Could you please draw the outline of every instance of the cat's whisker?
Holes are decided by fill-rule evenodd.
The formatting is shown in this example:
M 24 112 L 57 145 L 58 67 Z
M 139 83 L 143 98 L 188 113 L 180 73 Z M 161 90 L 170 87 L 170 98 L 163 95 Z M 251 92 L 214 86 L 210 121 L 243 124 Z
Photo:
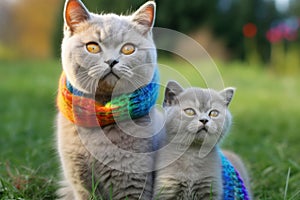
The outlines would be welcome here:
M 98 86 L 98 84 L 99 80 L 97 79 L 93 79 L 91 82 L 90 86 L 90 90 L 91 90 L 93 94 L 96 93 Z
M 83 80 L 87 78 L 87 72 L 85 71 L 80 71 L 80 72 L 76 74 L 76 80 L 77 82 L 81 82 L 81 80 Z
M 110 69 L 107 67 L 105 67 L 101 65 L 95 65 L 91 67 L 88 72 L 88 75 L 93 78 L 100 79 L 107 73 L 108 73 Z
M 81 76 L 79 76 L 77 80 L 84 89 L 87 90 L 88 88 L 89 83 L 91 80 L 91 78 L 89 76 L 85 75 L 86 76 L 83 75 Z
M 88 73 L 87 74 L 92 77 L 93 77 L 98 74 L 100 69 L 102 68 L 98 66 L 92 66 L 88 71 Z
M 142 92 L 147 92 L 145 88 L 141 88 L 144 84 L 144 82 L 139 80 L 140 79 L 135 79 L 130 83 L 132 84 L 134 88 L 140 88 L 145 91 Z
M 132 77 L 134 74 L 129 66 L 125 65 L 121 65 L 116 68 L 112 70 L 114 71 L 112 72 L 117 73 L 122 75 L 122 78 L 130 78 L 128 79 L 132 78 Z

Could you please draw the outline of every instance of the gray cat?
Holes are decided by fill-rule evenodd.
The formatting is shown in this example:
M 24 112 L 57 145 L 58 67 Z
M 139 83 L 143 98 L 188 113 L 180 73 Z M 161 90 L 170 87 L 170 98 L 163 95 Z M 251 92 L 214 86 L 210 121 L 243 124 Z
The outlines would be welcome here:
M 62 175 L 61 187 L 58 192 L 59 198 L 67 200 L 105 199 L 141 199 L 145 200 L 152 199 L 154 158 L 153 153 L 155 146 L 152 136 L 159 131 L 162 115 L 154 109 L 149 108 L 155 103 L 156 92 L 155 87 L 149 83 L 157 79 L 156 49 L 152 37 L 152 28 L 154 23 L 156 6 L 154 2 L 150 1 L 141 6 L 136 12 L 128 16 L 121 16 L 113 14 L 94 14 L 88 11 L 80 0 L 66 0 L 64 14 L 65 25 L 64 30 L 64 38 L 62 44 L 62 57 L 63 71 L 57 101 L 59 112 L 57 118 L 57 146 L 61 163 Z M 112 111 L 120 118 L 112 122 Z M 95 109 L 95 116 L 89 113 L 90 109 Z M 137 98 L 141 93 L 145 96 L 142 100 Z M 147 96 L 148 89 L 152 91 L 151 96 Z M 120 105 L 123 110 L 113 110 Z M 132 103 L 132 95 L 137 99 Z
M 221 152 L 218 146 L 219 142 L 229 130 L 231 123 L 231 116 L 228 107 L 234 94 L 235 89 L 231 88 L 227 88 L 220 92 L 210 89 L 191 88 L 183 89 L 176 81 L 170 81 L 167 85 L 165 93 L 164 106 L 166 113 L 166 131 L 165 150 L 160 152 L 157 159 L 156 166 L 157 170 L 155 179 L 154 194 L 155 199 L 166 200 L 215 199 L 250 199 L 249 190 L 248 176 L 245 168 L 239 157 L 230 152 Z M 239 196 L 236 196 L 230 191 L 223 191 L 222 168 L 222 164 L 230 165 L 225 156 L 229 159 L 238 172 L 235 174 L 243 183 L 241 187 L 245 192 Z M 225 197 L 225 193 L 234 196 L 232 198 Z M 226 160 L 221 162 L 220 157 Z M 171 163 L 166 167 L 167 162 Z

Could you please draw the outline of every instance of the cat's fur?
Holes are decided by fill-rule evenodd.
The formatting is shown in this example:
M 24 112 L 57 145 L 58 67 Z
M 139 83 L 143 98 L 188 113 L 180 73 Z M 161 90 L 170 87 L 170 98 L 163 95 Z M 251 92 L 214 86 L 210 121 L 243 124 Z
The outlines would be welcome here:
M 80 0 L 67 0 L 65 4 L 64 17 L 65 22 L 64 35 L 62 46 L 62 61 L 64 73 L 71 84 L 77 89 L 85 93 L 94 95 L 97 102 L 104 104 L 111 99 L 111 96 L 134 91 L 150 82 L 156 67 L 156 51 L 151 32 L 155 17 L 155 3 L 151 1 L 146 3 L 131 16 L 121 16 L 113 14 L 105 14 L 101 15 L 90 13 Z M 132 121 L 125 121 L 103 127 L 95 128 L 79 127 L 73 124 L 59 112 L 57 118 L 57 143 L 62 169 L 62 185 L 58 192 L 60 198 L 66 200 L 86 200 L 92 197 L 117 200 L 132 199 L 152 199 L 153 179 L 152 173 L 154 165 L 154 154 L 146 154 L 139 157 L 139 153 L 152 152 L 154 147 L 152 136 L 157 133 L 161 122 L 161 116 L 154 108 L 149 115 Z M 130 55 L 120 54 L 121 47 L 126 43 L 132 44 L 136 47 L 135 52 Z M 91 43 L 101 46 L 101 51 L 97 53 L 88 53 L 86 44 Z M 143 135 L 143 138 L 135 137 L 129 134 Z M 112 65 L 112 61 L 117 61 Z
M 221 161 L 218 152 L 218 143 L 230 128 L 231 120 L 231 116 L 228 108 L 235 91 L 233 88 L 227 88 L 220 92 L 210 89 L 191 88 L 183 89 L 176 81 L 170 81 L 167 86 L 165 93 L 164 107 L 166 112 L 166 145 L 165 150 L 159 154 L 156 165 L 159 169 L 156 174 L 154 190 L 154 197 L 160 200 L 165 200 L 212 199 L 217 200 L 222 199 L 222 188 Z M 240 173 L 249 188 L 248 176 L 244 166 L 239 157 L 229 151 L 224 153 Z M 171 157 L 179 157 L 166 167 L 161 163 L 165 163 Z M 187 115 L 185 109 L 193 108 L 194 113 L 191 117 Z M 210 116 L 209 113 L 216 109 L 219 113 L 217 117 Z

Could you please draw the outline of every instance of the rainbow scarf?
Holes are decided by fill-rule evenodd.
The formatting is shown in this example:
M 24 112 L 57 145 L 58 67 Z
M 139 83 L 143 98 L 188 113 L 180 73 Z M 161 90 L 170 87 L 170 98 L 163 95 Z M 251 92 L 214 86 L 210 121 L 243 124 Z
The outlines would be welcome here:
M 219 152 L 220 158 L 221 158 L 222 166 L 223 190 L 223 199 L 226 200 L 249 200 L 249 195 L 243 181 L 238 172 L 231 163 L 223 154 L 220 150 Z
M 97 102 L 92 98 L 85 97 L 89 95 L 87 95 L 73 87 L 67 79 L 64 73 L 60 76 L 59 89 L 57 97 L 57 106 L 60 112 L 68 119 L 73 123 L 79 126 L 88 127 L 95 127 L 104 126 L 115 123 L 117 121 L 122 121 L 130 119 L 135 119 L 147 115 L 157 100 L 159 88 L 159 74 L 156 68 L 151 82 L 145 86 L 140 88 L 136 90 L 132 93 L 127 94 L 123 94 L 112 99 L 104 105 L 102 105 L 98 102 Z

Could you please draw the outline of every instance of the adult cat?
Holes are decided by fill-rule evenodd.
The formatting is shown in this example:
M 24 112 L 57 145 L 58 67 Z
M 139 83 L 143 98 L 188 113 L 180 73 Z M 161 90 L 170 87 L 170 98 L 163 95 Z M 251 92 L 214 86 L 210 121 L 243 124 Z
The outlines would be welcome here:
M 128 16 L 121 16 L 113 14 L 96 14 L 89 12 L 80 0 L 66 0 L 64 14 L 65 25 L 62 46 L 62 58 L 63 72 L 61 77 L 57 100 L 59 111 L 57 118 L 57 145 L 63 174 L 61 187 L 58 192 L 60 199 L 80 199 L 84 200 L 92 198 L 115 199 L 141 199 L 145 200 L 152 199 L 154 158 L 153 154 L 154 148 L 153 135 L 160 131 L 161 116 L 155 109 L 151 109 L 155 103 L 158 92 L 158 74 L 156 61 L 157 55 L 151 32 L 154 23 L 156 6 L 154 2 L 150 1 L 141 6 L 136 12 Z
M 232 88 L 227 88 L 220 92 L 210 89 L 190 88 L 184 89 L 176 82 L 170 81 L 167 86 L 165 93 L 164 107 L 166 111 L 166 144 L 165 151 L 161 151 L 157 159 L 156 165 L 158 169 L 155 177 L 154 198 L 161 200 L 184 200 L 197 199 L 232 200 L 236 199 L 243 200 L 247 200 L 250 198 L 248 190 L 249 186 L 247 172 L 241 160 L 235 154 L 228 152 L 222 152 L 217 145 L 229 129 L 231 124 L 231 116 L 228 108 L 235 90 Z M 179 158 L 166 167 L 163 167 L 168 159 L 176 157 Z

